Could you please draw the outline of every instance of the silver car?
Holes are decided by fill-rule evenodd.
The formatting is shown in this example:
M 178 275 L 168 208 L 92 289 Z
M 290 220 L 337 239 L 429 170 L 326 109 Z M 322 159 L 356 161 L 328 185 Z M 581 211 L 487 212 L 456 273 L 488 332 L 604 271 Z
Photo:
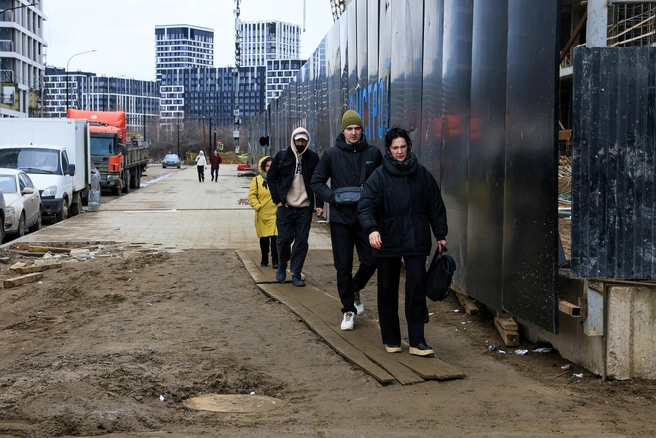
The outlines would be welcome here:
M 0 169 L 0 190 L 4 198 L 5 204 L 4 210 L 5 214 L 4 230 L 6 234 L 14 234 L 21 238 L 25 233 L 26 229 L 30 231 L 36 231 L 42 228 L 41 200 L 39 192 L 35 187 L 29 176 L 23 171 L 15 169 L 6 169 Z

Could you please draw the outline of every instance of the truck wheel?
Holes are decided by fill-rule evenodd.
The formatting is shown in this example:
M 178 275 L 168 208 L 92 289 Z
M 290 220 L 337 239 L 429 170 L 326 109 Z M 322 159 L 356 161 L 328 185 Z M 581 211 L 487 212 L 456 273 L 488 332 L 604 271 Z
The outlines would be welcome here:
M 130 173 L 129 171 L 124 171 L 124 176 L 122 193 L 129 194 L 130 190 L 130 186 L 131 182 Z
M 55 218 L 56 222 L 60 222 L 68 218 L 68 206 L 67 199 L 64 199 L 61 210 L 57 215 L 56 213 Z
M 80 194 L 78 193 L 73 195 L 73 201 L 70 207 L 70 215 L 72 216 L 76 216 L 80 214 L 81 210 L 81 203 Z
M 141 182 L 142 172 L 140 168 L 138 168 L 136 172 L 136 177 L 135 188 L 138 189 L 141 187 Z
M 112 187 L 112 195 L 116 196 L 120 196 L 121 191 L 119 187 Z

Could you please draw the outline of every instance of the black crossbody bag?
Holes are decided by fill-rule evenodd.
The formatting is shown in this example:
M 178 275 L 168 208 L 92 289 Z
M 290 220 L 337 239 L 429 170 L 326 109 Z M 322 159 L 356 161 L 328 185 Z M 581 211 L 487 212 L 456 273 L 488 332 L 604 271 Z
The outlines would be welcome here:
M 365 180 L 365 176 L 366 158 L 363 153 L 361 173 L 360 186 L 351 186 L 339 188 L 335 189 L 334 200 L 335 204 L 339 206 L 348 206 L 357 204 L 360 199 L 362 190 L 364 186 Z

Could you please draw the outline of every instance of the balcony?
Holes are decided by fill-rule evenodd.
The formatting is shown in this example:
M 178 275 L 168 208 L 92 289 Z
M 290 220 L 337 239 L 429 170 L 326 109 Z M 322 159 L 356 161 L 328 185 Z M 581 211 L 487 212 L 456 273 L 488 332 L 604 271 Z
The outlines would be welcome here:
M 0 70 L 0 83 L 13 83 L 14 73 L 12 70 Z
M 9 94 L 0 94 L 0 104 L 9 105 L 11 105 L 10 106 L 15 104 L 15 96 L 14 92 Z
M 13 50 L 13 41 L 9 40 L 0 40 L 0 52 L 12 52 Z

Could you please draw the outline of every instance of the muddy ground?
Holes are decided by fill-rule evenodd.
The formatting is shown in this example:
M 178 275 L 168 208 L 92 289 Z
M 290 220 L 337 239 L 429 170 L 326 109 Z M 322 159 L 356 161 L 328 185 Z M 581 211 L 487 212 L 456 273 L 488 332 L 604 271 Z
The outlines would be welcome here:
M 383 386 L 337 354 L 284 306 L 260 292 L 233 251 L 155 252 L 113 247 L 107 256 L 81 262 L 66 256 L 61 269 L 46 271 L 42 281 L 0 291 L 0 437 L 110 436 L 115 437 L 188 437 L 192 436 L 323 437 L 435 437 L 541 437 L 564 436 L 589 437 L 656 436 L 654 383 L 649 381 L 606 382 L 575 366 L 565 374 L 560 367 L 568 363 L 555 352 L 517 356 L 510 347 L 504 356 L 488 348 L 492 344 L 504 348 L 489 316 L 465 316 L 452 295 L 444 303 L 430 303 L 431 319 L 426 328 L 427 338 L 440 358 L 456 366 L 467 375 L 466 379 L 404 386 L 397 384 Z M 263 395 L 281 399 L 282 408 L 260 413 L 222 413 L 191 410 L 182 405 L 186 398 L 210 393 Z M 334 269 L 325 255 L 311 252 L 305 269 L 308 281 L 334 291 Z M 33 258 L 14 251 L 3 251 L 0 278 L 14 277 L 8 268 L 17 261 L 30 263 Z M 363 291 L 363 298 L 373 305 L 376 290 L 372 285 Z M 542 346 L 522 344 L 520 348 L 532 349 Z M 336 326 L 341 319 L 336 305 Z M 369 305 L 367 315 L 376 318 Z

